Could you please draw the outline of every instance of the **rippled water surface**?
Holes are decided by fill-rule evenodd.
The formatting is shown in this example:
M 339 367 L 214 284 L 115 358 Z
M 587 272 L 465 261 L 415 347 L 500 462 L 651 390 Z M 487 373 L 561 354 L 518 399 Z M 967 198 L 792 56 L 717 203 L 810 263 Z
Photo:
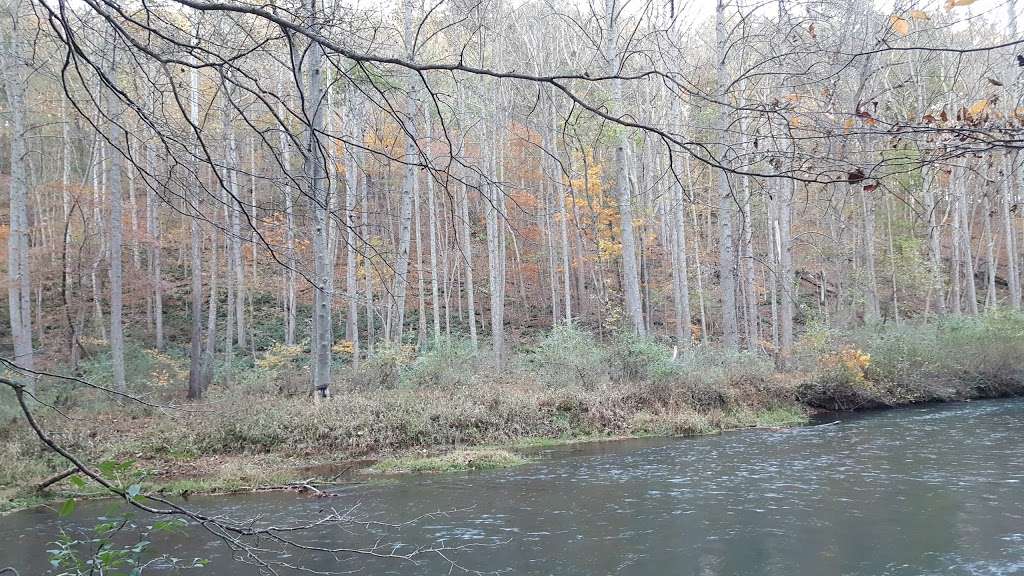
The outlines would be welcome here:
M 290 494 L 268 494 L 218 498 L 193 498 L 189 504 L 198 509 L 283 523 L 312 518 L 325 507 L 352 508 L 360 517 L 397 523 L 436 510 L 454 510 L 445 516 L 430 517 L 398 529 L 379 530 L 383 542 L 417 545 L 477 543 L 485 546 L 449 554 L 459 567 L 508 574 L 753 575 L 1024 575 L 1024 399 L 904 409 L 858 416 L 839 415 L 840 423 L 770 432 L 748 431 L 695 439 L 632 441 L 554 449 L 542 453 L 538 463 L 504 471 L 404 478 L 392 483 L 346 488 L 336 498 L 320 499 Z M 0 518 L 0 567 L 13 564 L 23 575 L 47 573 L 45 551 L 61 525 L 53 511 L 35 510 Z M 446 574 L 453 566 L 437 556 L 420 557 L 417 563 L 295 553 L 270 555 L 275 559 L 313 570 L 358 570 L 368 574 Z M 179 556 L 209 558 L 213 564 L 195 574 L 238 575 L 259 573 L 256 568 L 233 562 L 224 546 L 195 529 L 186 535 L 157 538 L 155 547 Z M 378 537 L 360 529 L 348 533 L 333 526 L 302 537 L 304 542 L 330 546 L 365 545 Z M 85 502 L 66 526 L 91 525 L 111 504 Z

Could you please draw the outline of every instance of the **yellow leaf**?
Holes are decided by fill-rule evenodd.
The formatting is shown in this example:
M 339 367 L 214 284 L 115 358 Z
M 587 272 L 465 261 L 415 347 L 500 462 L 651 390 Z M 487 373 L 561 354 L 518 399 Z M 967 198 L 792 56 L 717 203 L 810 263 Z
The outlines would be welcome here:
M 989 105 L 989 100 L 985 99 L 976 101 L 974 104 L 972 104 L 968 111 L 971 116 L 977 116 L 981 114 L 986 110 Z
M 946 10 L 948 11 L 955 7 L 962 6 L 967 6 L 974 3 L 976 0 L 947 0 L 945 6 Z
M 902 36 L 906 36 L 909 32 L 909 22 L 905 19 L 894 15 L 890 17 L 890 24 L 895 32 Z
M 914 20 L 925 21 L 930 19 L 927 13 L 921 10 L 912 10 L 910 13 L 911 18 Z
M 844 122 L 843 127 L 844 125 L 844 128 L 847 132 L 853 128 L 855 124 L 855 120 L 852 118 L 847 118 Z
M 792 128 L 797 128 L 800 126 L 801 122 L 799 117 L 795 116 L 794 116 L 790 119 L 789 123 Z

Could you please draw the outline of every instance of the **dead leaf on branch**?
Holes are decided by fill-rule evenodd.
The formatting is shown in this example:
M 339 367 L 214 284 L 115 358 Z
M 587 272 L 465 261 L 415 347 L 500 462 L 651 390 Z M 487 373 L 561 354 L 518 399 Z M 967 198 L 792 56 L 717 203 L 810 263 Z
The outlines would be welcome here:
M 976 0 L 947 0 L 945 4 L 945 8 L 947 11 L 951 10 L 956 7 L 972 5 Z
M 968 111 L 968 115 L 976 117 L 984 113 L 988 107 L 990 103 L 988 99 L 981 99 L 972 104 Z
M 899 16 L 891 15 L 889 21 L 892 28 L 898 35 L 907 36 L 910 30 L 910 25 L 909 21 Z

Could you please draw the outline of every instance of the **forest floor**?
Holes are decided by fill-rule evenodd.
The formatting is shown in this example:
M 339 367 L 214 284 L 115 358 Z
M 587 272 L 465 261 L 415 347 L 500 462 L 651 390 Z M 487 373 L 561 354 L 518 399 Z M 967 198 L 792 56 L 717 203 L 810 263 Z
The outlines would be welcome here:
M 300 370 L 301 350 L 273 349 L 258 364 L 223 376 L 202 402 L 161 409 L 131 404 L 110 404 L 88 388 L 75 390 L 72 400 L 55 398 L 66 417 L 39 407 L 40 421 L 61 444 L 95 465 L 121 484 L 139 483 L 151 491 L 179 495 L 270 490 L 317 491 L 328 485 L 385 477 L 391 474 L 491 469 L 529 462 L 537 446 L 649 436 L 692 436 L 742 428 L 775 428 L 806 423 L 813 413 L 899 406 L 917 403 L 1006 396 L 1024 394 L 1024 370 L 1017 361 L 1024 352 L 1024 318 L 1002 315 L 967 321 L 804 339 L 789 371 L 780 372 L 763 356 L 702 347 L 677 353 L 655 342 L 624 340 L 598 345 L 582 332 L 560 329 L 527 352 L 520 351 L 498 371 L 485 355 L 454 342 L 415 357 L 401 350 L 379 351 L 374 361 L 346 369 L 332 399 L 313 404 L 306 394 L 290 393 L 290 382 Z M 64 480 L 43 491 L 35 489 L 40 482 L 68 466 L 48 452 L 14 414 L 4 414 L 0 429 L 0 512 L 99 492 L 88 484 Z M 156 355 L 145 368 L 156 375 L 145 393 L 148 399 L 171 398 L 183 374 L 166 355 Z

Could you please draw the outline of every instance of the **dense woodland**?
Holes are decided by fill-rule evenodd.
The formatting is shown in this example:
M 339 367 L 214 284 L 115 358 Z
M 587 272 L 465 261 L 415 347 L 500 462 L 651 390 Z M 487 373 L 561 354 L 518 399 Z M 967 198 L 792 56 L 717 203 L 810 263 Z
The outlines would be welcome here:
M 520 342 L 556 326 L 574 326 L 602 338 L 625 332 L 669 342 L 680 351 L 700 343 L 769 355 L 784 370 L 803 330 L 912 322 L 1021 306 L 1022 193 L 1022 50 L 1014 0 L 873 3 L 864 0 L 519 2 L 453 1 L 252 3 L 11 0 L 2 11 L 3 177 L 10 199 L 3 211 L 9 309 L 0 338 L 12 362 L 26 369 L 76 371 L 82 359 L 108 353 L 113 388 L 132 390 L 125 368 L 126 344 L 179 353 L 189 359 L 188 396 L 196 399 L 235 364 L 254 363 L 282 345 L 309 355 L 305 388 L 325 397 L 351 367 L 397 345 L 424 351 L 444 340 L 466 339 L 500 367 Z
M 353 572 L 353 558 L 407 561 L 434 554 L 449 573 L 463 572 L 455 551 L 486 559 L 479 528 L 433 532 L 442 540 L 420 546 L 404 527 L 433 520 L 443 505 L 427 499 L 428 514 L 384 524 L 329 487 L 360 474 L 480 469 L 523 464 L 538 445 L 636 436 L 680 436 L 807 423 L 811 413 L 1024 394 L 1022 287 L 1024 240 L 1024 48 L 1016 0 L 362 0 L 0 0 L 0 223 L 8 307 L 0 329 L 0 513 L 62 498 L 61 515 L 73 513 L 78 496 L 112 495 L 142 516 L 102 517 L 92 536 L 62 529 L 46 550 L 27 550 L 23 537 L 9 537 L 17 561 L 45 553 L 51 573 L 75 576 L 203 566 L 180 546 L 163 555 L 149 532 L 186 530 L 199 555 L 211 540 L 259 574 Z M 868 523 L 855 502 L 870 491 L 828 492 L 847 471 L 898 499 L 871 535 L 914 534 L 888 544 L 921 554 L 923 539 L 944 548 L 927 562 L 952 562 L 953 541 L 987 530 L 958 523 L 949 538 L 893 527 L 907 502 L 969 519 L 936 485 L 933 462 L 985 468 L 950 483 L 1001 507 L 1016 453 L 980 450 L 1017 433 L 1013 413 L 950 457 L 875 450 L 860 455 L 881 465 L 877 476 L 845 456 L 866 446 L 860 438 L 822 460 L 796 452 L 808 502 L 829 501 Z M 279 518 L 187 501 L 189 494 L 289 490 L 312 497 L 339 497 L 338 505 L 288 506 L 311 516 Z M 724 466 L 678 473 L 724 485 L 741 476 L 774 493 L 792 489 L 763 480 L 788 465 L 758 452 L 740 467 L 719 443 L 689 459 Z M 836 542 L 807 537 L 829 559 L 861 556 L 844 524 Z M 787 525 L 772 523 L 767 545 L 737 533 L 744 557 L 760 562 Z M 633 509 L 610 506 L 627 491 L 601 481 L 599 500 L 620 519 Z M 540 490 L 575 507 L 565 487 L 583 477 L 567 475 Z M 643 552 L 672 546 L 645 523 Z M 819 513 L 799 502 L 814 531 L 827 535 Z M 885 475 L 913 483 L 920 496 L 906 497 Z M 631 550 L 615 570 L 629 572 L 644 555 Z M 755 449 L 784 453 L 780 434 Z M 915 508 L 911 526 L 938 524 Z M 900 452 L 921 444 L 884 441 Z

